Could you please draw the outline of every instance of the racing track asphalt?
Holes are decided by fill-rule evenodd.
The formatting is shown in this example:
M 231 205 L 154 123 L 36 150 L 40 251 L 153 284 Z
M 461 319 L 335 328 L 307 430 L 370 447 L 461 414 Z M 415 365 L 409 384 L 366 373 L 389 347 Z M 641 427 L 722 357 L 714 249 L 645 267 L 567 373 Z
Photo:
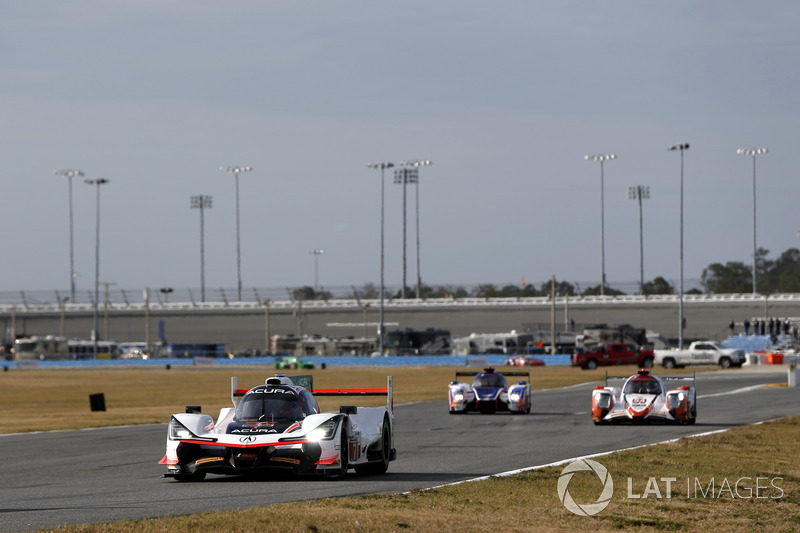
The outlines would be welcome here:
M 693 426 L 593 426 L 589 414 L 591 384 L 534 392 L 531 415 L 449 415 L 444 401 L 397 405 L 395 434 L 398 457 L 384 476 L 360 477 L 352 473 L 342 480 L 323 480 L 315 477 L 254 480 L 210 475 L 203 483 L 182 483 L 161 477 L 164 468 L 156 463 L 164 454 L 166 424 L 0 436 L 0 531 L 20 531 L 61 525 L 134 519 L 226 509 L 235 509 L 316 498 L 409 491 L 622 448 L 661 441 L 800 413 L 800 388 L 753 386 L 786 381 L 786 370 L 750 372 L 743 369 L 699 374 L 697 378 L 698 396 L 698 423 Z

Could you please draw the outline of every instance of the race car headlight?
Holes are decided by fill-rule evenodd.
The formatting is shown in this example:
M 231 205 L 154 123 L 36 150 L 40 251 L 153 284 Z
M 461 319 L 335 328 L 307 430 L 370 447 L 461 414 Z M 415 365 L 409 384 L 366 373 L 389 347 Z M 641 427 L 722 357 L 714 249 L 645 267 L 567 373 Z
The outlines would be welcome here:
M 683 392 L 680 392 L 676 394 L 672 394 L 668 395 L 667 399 L 668 409 L 675 409 L 679 407 L 683 402 L 686 398 Z
M 595 396 L 595 403 L 599 409 L 606 409 L 610 408 L 611 402 L 611 395 L 607 394 L 597 393 Z
M 172 440 L 188 439 L 194 437 L 194 434 L 179 422 L 174 417 L 170 419 L 169 428 L 169 438 Z
M 518 389 L 514 390 L 512 390 L 509 394 L 509 400 L 513 402 L 519 402 L 522 396 L 522 391 Z
M 335 419 L 329 419 L 316 428 L 309 432 L 307 436 L 308 440 L 310 441 L 331 440 L 335 435 L 338 423 Z
M 454 401 L 463 401 L 464 397 L 463 392 L 459 390 L 453 393 L 453 397 Z

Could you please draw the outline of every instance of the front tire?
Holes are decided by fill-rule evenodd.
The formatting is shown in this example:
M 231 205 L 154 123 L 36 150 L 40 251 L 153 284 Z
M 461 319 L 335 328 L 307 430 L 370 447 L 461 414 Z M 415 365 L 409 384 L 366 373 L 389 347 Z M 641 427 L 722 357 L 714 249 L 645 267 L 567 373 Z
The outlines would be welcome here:
M 200 482 L 204 480 L 206 476 L 206 472 L 196 472 L 191 474 L 176 474 L 173 476 L 176 481 L 183 482 Z
M 335 475 L 340 476 L 345 476 L 349 467 L 349 441 L 347 437 L 346 429 L 347 419 L 341 421 L 342 423 L 340 437 L 340 468 L 336 471 Z
M 726 357 L 722 357 L 719 362 L 719 366 L 724 369 L 727 369 L 731 367 L 731 362 L 730 358 Z
M 340 436 L 340 464 L 338 468 L 323 471 L 323 477 L 331 479 L 337 479 L 345 476 L 349 467 L 349 442 L 346 429 L 348 420 L 345 416 L 341 421 Z

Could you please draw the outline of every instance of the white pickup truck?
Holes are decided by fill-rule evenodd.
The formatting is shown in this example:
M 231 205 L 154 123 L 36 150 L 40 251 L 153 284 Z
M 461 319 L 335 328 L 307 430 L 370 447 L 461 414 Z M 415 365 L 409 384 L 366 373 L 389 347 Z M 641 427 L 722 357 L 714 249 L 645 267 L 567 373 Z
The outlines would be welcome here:
M 654 364 L 659 364 L 666 368 L 674 368 L 689 365 L 718 365 L 723 368 L 728 368 L 733 366 L 740 367 L 746 360 L 746 355 L 744 351 L 739 349 L 726 349 L 711 341 L 697 341 L 691 343 L 687 349 L 654 350 Z

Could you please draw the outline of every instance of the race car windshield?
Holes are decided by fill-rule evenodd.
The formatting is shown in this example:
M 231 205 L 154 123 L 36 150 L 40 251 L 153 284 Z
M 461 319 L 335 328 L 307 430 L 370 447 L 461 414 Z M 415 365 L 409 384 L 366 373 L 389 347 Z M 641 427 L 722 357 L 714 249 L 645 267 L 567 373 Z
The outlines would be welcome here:
M 482 374 L 475 377 L 473 381 L 473 387 L 490 388 L 502 388 L 507 386 L 505 378 L 499 374 Z
M 245 396 L 240 404 L 237 406 L 234 419 L 241 422 L 250 421 L 298 421 L 303 419 L 306 415 L 301 407 L 297 396 L 291 395 L 274 394 L 270 395 L 264 394 L 251 394 Z
M 627 394 L 660 394 L 661 390 L 659 383 L 655 380 L 651 379 L 641 380 L 643 379 L 629 380 L 625 386 L 623 392 Z

